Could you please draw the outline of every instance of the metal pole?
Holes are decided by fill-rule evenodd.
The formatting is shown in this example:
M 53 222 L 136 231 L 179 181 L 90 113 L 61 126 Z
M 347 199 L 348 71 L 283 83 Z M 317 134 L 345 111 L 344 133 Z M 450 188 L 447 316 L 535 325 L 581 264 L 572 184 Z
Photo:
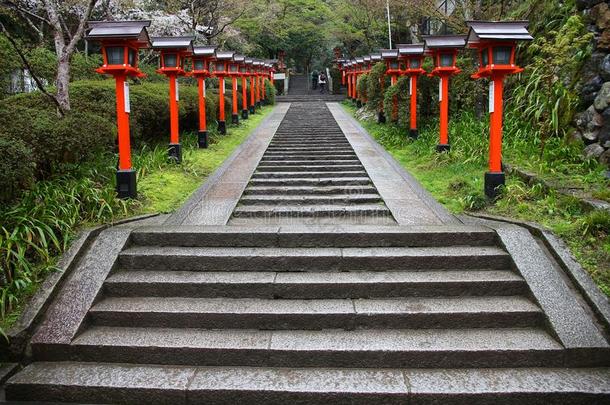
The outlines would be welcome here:
M 388 25 L 388 35 L 389 45 L 389 49 L 392 49 L 391 27 L 390 11 L 389 0 L 386 0 L 387 15 Z

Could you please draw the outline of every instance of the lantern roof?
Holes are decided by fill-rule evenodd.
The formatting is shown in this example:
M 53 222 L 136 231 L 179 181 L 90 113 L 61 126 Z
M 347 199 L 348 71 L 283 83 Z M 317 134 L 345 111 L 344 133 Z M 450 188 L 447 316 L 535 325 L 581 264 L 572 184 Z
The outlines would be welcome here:
M 215 52 L 215 56 L 216 60 L 223 61 L 228 61 L 233 59 L 236 52 L 232 51 L 222 51 L 216 50 Z
M 153 49 L 158 50 L 170 49 L 174 50 L 185 51 L 192 51 L 192 42 L 195 38 L 192 36 L 176 36 L 174 37 L 155 37 L 151 38 L 152 44 Z
M 145 20 L 141 21 L 88 21 L 89 31 L 86 36 L 87 39 L 96 40 L 134 40 L 149 45 L 150 39 L 146 27 L 150 27 L 151 21 Z
M 213 57 L 215 52 L 216 48 L 215 46 L 194 46 L 193 49 L 193 54 L 194 56 Z
M 245 64 L 248 65 L 252 65 L 253 63 L 253 59 L 248 57 L 246 57 L 244 61 Z
M 466 36 L 460 35 L 438 35 L 434 36 L 423 36 L 424 41 L 426 49 L 436 49 L 459 48 L 464 48 L 466 44 Z
M 255 66 L 259 66 L 263 65 L 263 62 L 259 60 L 255 59 L 253 61 L 253 65 Z
M 528 31 L 528 21 L 467 21 L 466 23 L 469 28 L 467 39 L 469 44 L 484 41 L 529 41 L 534 39 Z
M 381 52 L 381 57 L 384 59 L 394 59 L 398 57 L 399 53 L 398 49 L 382 49 Z
M 381 61 L 382 59 L 382 58 L 381 54 L 371 54 L 370 57 L 371 57 L 371 61 L 378 62 L 376 61 Z
M 356 63 L 360 64 L 364 63 L 364 58 L 360 57 L 356 57 L 355 59 Z
M 418 44 L 397 44 L 398 51 L 400 56 L 416 56 L 423 55 L 424 51 L 424 46 L 423 42 Z
M 236 62 L 240 63 L 244 63 L 246 58 L 244 55 L 239 54 L 235 54 L 233 57 L 233 60 Z
M 370 62 L 371 60 L 371 56 L 369 55 L 363 57 L 364 62 Z

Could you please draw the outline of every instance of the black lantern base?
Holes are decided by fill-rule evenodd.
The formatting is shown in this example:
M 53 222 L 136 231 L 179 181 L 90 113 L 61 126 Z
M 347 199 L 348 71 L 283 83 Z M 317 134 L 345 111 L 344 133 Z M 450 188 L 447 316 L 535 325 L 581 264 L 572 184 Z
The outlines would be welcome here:
M 438 144 L 436 147 L 436 151 L 439 153 L 448 152 L 450 151 L 450 145 L 448 144 Z
M 501 172 L 500 173 L 496 172 L 486 172 L 484 178 L 484 189 L 486 196 L 492 199 L 497 198 L 500 193 L 500 187 L 505 185 L 505 174 Z
M 243 109 L 242 112 L 242 116 L 241 114 L 242 119 L 247 119 L 249 118 L 248 111 L 247 109 Z
M 412 139 L 418 139 L 418 130 L 416 129 L 410 129 L 409 132 L 409 137 Z
M 236 125 L 239 124 L 239 115 L 237 114 L 232 114 L 232 124 Z
M 205 131 L 199 131 L 198 134 L 198 147 L 201 148 L 208 148 L 208 134 L 207 130 Z
M 362 102 L 360 100 L 356 100 L 356 105 L 358 108 L 362 107 Z
M 259 109 L 261 108 L 261 103 L 262 102 L 258 101 L 256 103 L 256 108 Z
M 225 135 L 226 133 L 226 122 L 224 121 L 218 121 L 218 130 L 219 134 Z
M 136 198 L 137 196 L 136 171 L 132 169 L 128 169 L 126 170 L 117 170 L 116 175 L 117 190 L 117 194 L 119 198 L 124 199 Z
M 182 159 L 182 151 L 181 144 L 177 143 L 178 144 L 171 144 L 170 142 L 168 149 L 168 157 L 176 163 L 181 163 Z
M 249 108 L 250 115 L 251 114 L 255 114 L 256 112 L 255 106 L 253 105 L 252 104 Z
M 382 123 L 386 123 L 386 118 L 383 112 L 378 112 L 377 121 L 377 122 L 381 124 Z

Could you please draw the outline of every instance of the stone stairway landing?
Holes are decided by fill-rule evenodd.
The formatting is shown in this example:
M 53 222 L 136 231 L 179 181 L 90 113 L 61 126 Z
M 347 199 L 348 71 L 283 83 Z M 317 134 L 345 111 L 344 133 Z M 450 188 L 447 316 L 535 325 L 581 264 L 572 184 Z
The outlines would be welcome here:
M 291 105 L 258 165 L 233 214 L 229 225 L 277 224 L 339 224 L 343 223 L 364 224 L 395 224 L 394 220 L 347 138 L 324 103 L 296 103 Z

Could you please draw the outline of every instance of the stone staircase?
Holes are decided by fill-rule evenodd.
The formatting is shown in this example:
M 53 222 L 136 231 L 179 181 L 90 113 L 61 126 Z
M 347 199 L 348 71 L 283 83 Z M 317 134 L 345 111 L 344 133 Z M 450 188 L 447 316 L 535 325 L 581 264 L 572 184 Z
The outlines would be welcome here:
M 293 103 L 295 102 L 299 103 L 304 102 L 338 102 L 345 99 L 345 94 L 332 94 L 326 93 L 322 94 L 317 90 L 310 90 L 309 87 L 310 84 L 306 75 L 295 75 L 290 77 L 290 87 L 287 95 L 277 96 L 275 101 L 285 103 L 289 102 Z
M 32 346 L 34 363 L 10 381 L 5 390 L 9 400 L 98 402 L 231 403 L 280 403 L 287 400 L 310 404 L 331 398 L 333 403 L 403 403 L 409 395 L 404 378 L 424 378 L 429 372 L 475 375 L 491 368 L 507 375 L 523 372 L 523 367 L 565 367 L 568 361 L 579 366 L 596 365 L 587 355 L 577 360 L 569 355 L 547 327 L 544 314 L 531 296 L 525 280 L 514 271 L 510 256 L 499 245 L 494 231 L 485 228 L 462 226 L 411 227 L 392 226 L 246 227 L 146 227 L 133 231 L 128 247 L 121 252 L 115 269 L 105 281 L 101 293 L 89 311 L 88 320 L 76 338 L 67 345 L 49 344 L 35 337 Z
M 230 224 L 238 225 L 292 223 L 316 223 L 391 224 L 395 222 L 349 142 L 325 105 L 321 103 L 313 104 L 292 104 L 261 160 L 234 212 Z

